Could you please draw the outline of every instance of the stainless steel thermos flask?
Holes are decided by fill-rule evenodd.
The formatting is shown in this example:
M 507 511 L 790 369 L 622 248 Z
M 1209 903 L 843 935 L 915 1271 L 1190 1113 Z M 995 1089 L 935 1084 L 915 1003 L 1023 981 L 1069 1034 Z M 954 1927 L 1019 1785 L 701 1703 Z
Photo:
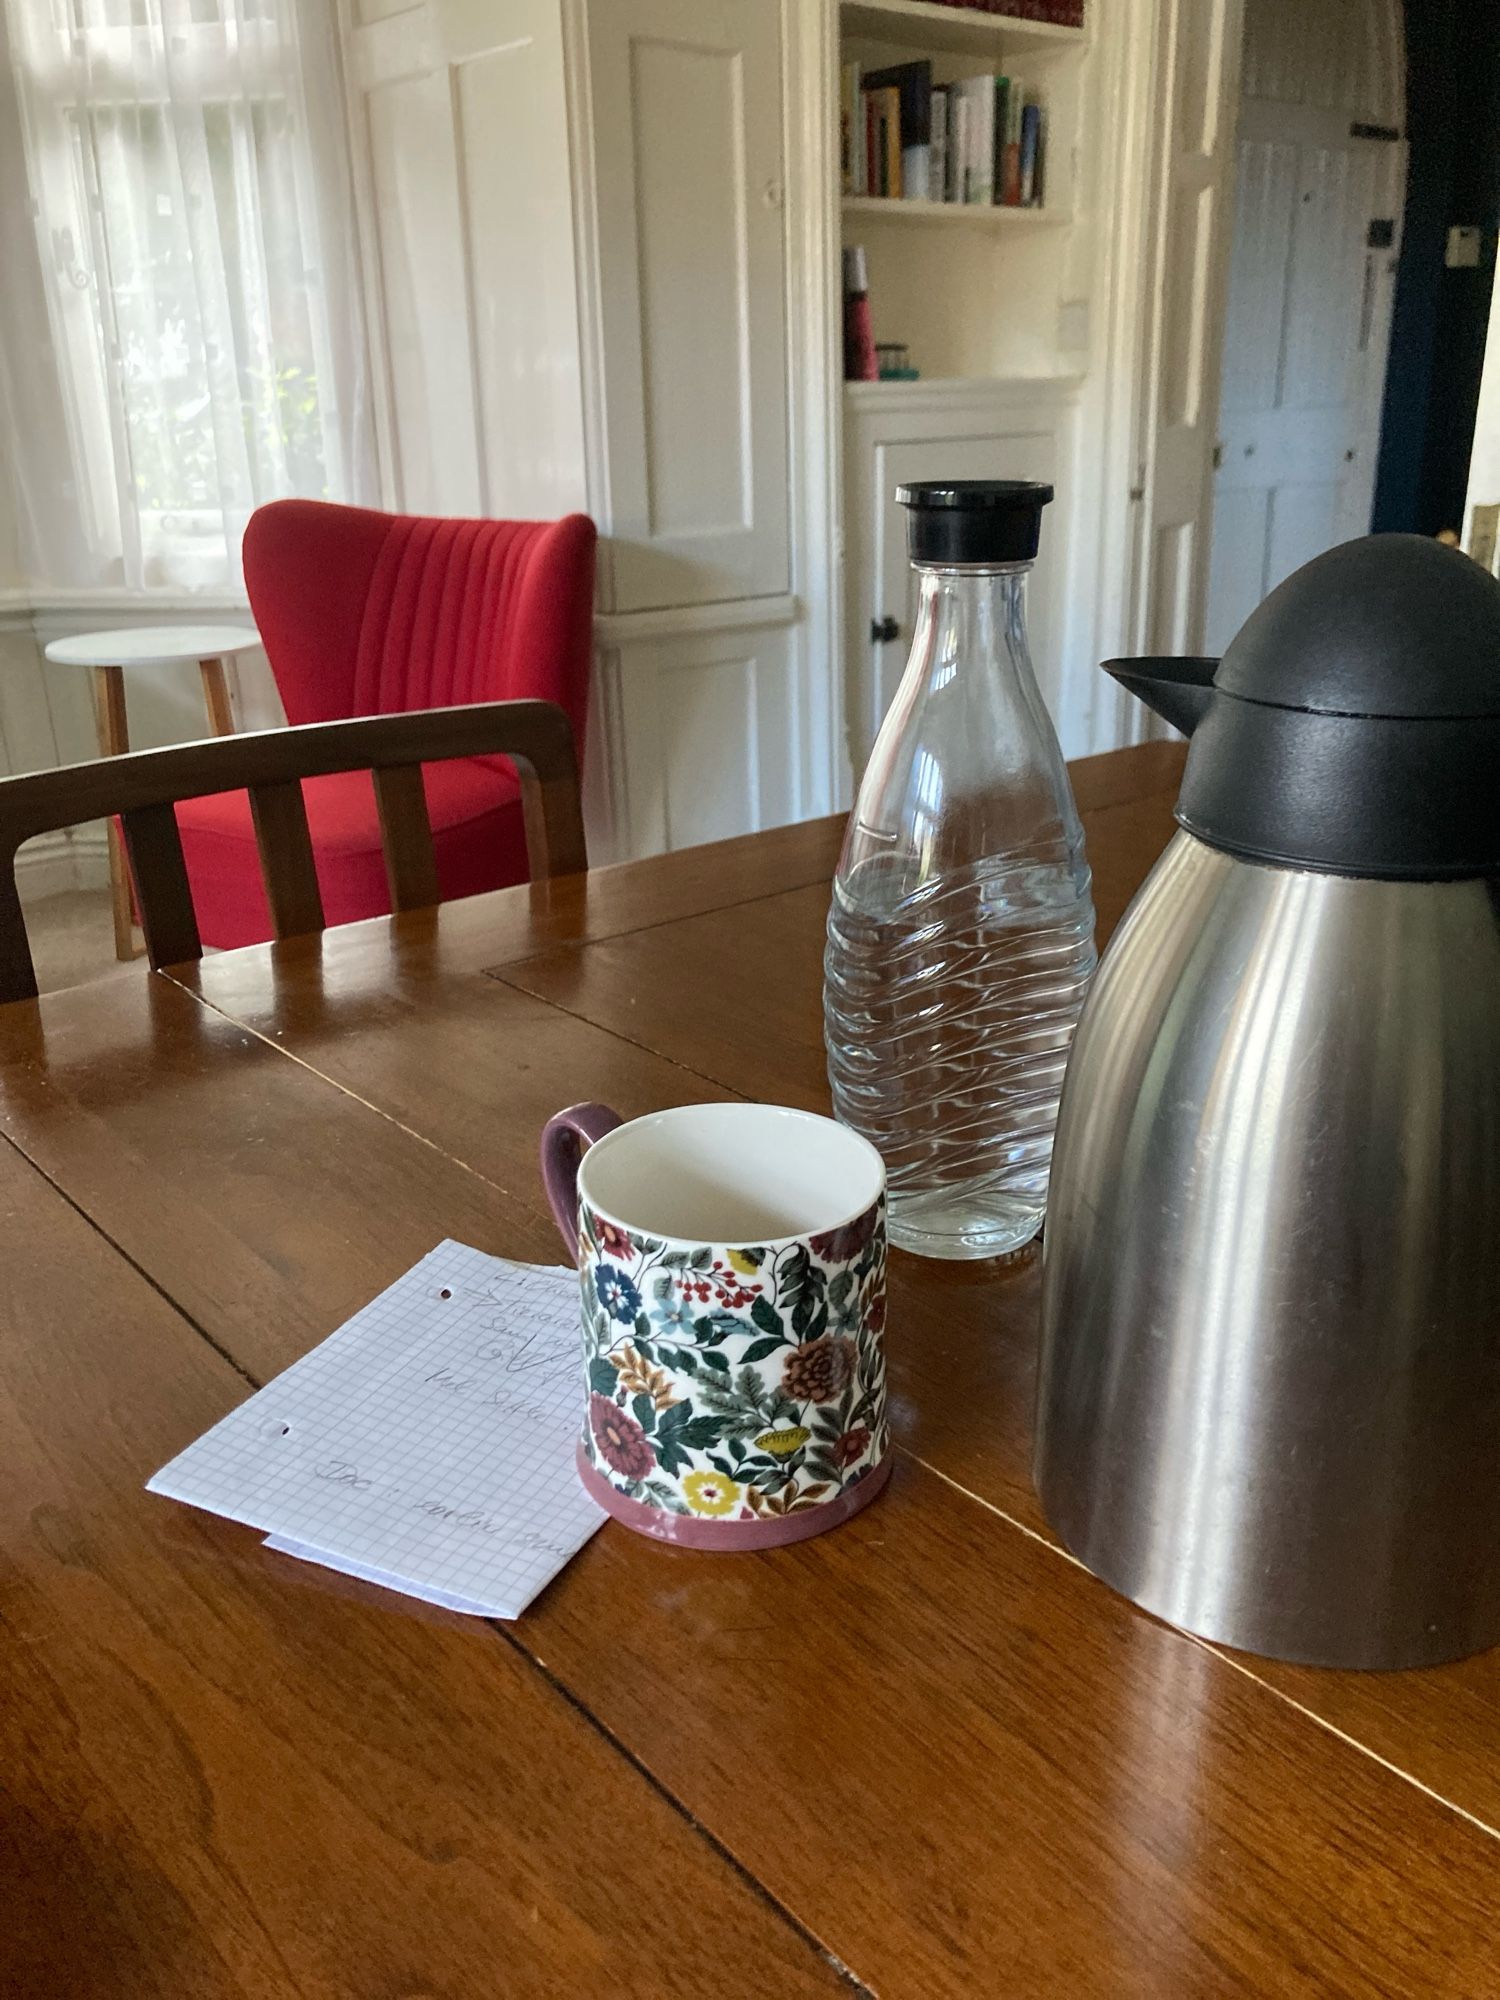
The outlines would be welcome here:
M 1220 661 L 1118 661 L 1109 670 L 1191 737 L 1173 841 L 1121 923 L 1086 1002 L 1064 1088 L 1046 1223 L 1036 1477 L 1045 1512 L 1070 1549 L 1103 1579 L 1162 1618 L 1227 1645 L 1310 1664 L 1387 1669 L 1446 1661 L 1500 1641 L 1500 586 L 1465 556 L 1414 536 L 1381 536 L 1338 547 L 1284 582 L 1251 618 Z

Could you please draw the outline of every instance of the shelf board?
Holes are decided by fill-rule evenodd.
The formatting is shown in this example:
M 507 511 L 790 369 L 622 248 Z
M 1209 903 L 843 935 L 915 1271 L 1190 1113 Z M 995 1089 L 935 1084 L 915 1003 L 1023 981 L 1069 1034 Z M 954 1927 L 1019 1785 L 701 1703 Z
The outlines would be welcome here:
M 843 196 L 841 200 L 842 213 L 849 216 L 907 223 L 946 222 L 993 228 L 1031 228 L 1064 226 L 1072 220 L 1067 214 L 1045 206 L 1025 207 L 971 203 L 920 201 L 883 197 Z
M 1037 397 L 1057 399 L 1072 398 L 1083 384 L 1083 374 L 1060 372 L 1056 374 L 966 377 L 921 377 L 914 381 L 844 381 L 845 400 L 856 409 L 875 409 L 891 404 L 937 404 L 964 406 Z
M 841 0 L 840 13 L 844 35 L 904 44 L 921 52 L 945 51 L 994 57 L 1006 46 L 1027 46 L 1039 53 L 1085 47 L 1088 36 L 1087 28 L 1074 28 L 932 4 L 927 0 Z

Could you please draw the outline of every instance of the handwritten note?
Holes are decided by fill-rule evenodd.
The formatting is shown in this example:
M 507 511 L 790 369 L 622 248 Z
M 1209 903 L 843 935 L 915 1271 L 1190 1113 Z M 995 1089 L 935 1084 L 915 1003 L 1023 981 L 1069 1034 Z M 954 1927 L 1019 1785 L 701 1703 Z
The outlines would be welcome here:
M 271 1548 L 475 1616 L 516 1617 L 605 1518 L 578 1483 L 574 1459 L 582 1401 L 575 1271 L 513 1264 L 447 1240 L 317 1347 L 182 1452 L 148 1482 L 149 1490 L 262 1529 Z

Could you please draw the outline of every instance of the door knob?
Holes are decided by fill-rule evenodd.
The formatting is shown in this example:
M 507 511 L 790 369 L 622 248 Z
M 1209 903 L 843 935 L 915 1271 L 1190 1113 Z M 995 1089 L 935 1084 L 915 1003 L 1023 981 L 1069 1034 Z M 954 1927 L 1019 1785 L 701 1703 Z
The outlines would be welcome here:
M 900 636 L 900 624 L 894 616 L 887 615 L 882 618 L 871 620 L 870 635 L 873 643 L 886 644 L 896 641 Z

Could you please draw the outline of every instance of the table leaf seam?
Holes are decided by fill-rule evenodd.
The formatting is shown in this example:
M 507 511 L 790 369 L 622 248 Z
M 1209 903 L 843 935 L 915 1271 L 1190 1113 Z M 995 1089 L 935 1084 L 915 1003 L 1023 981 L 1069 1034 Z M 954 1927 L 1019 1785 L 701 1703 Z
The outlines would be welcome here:
M 263 1385 L 160 1283 L 103 1225 L 11 1132 L 0 1132 L 0 1136 L 85 1224 L 141 1278 L 155 1294 L 223 1360 L 246 1385 L 255 1390 Z
M 777 887 L 698 910 L 682 912 L 618 930 L 605 931 L 587 937 L 561 940 L 548 944 L 544 949 L 528 951 L 520 957 L 497 960 L 494 965 L 479 968 L 481 975 L 507 984 L 506 973 L 539 959 L 543 960 L 559 954 L 581 952 L 593 947 L 646 935 L 655 930 L 749 908 L 762 901 L 770 901 L 820 886 L 831 890 L 832 874 L 821 872 L 808 880 L 788 882 Z
M 640 1775 L 653 1791 L 698 1834 L 755 1893 L 864 2000 L 879 2000 L 878 1991 L 867 1984 L 828 1945 L 769 1888 L 655 1771 L 578 1695 L 560 1675 L 531 1651 L 519 1634 L 498 1620 L 483 1621 L 508 1645 L 529 1662 L 555 1692 Z

